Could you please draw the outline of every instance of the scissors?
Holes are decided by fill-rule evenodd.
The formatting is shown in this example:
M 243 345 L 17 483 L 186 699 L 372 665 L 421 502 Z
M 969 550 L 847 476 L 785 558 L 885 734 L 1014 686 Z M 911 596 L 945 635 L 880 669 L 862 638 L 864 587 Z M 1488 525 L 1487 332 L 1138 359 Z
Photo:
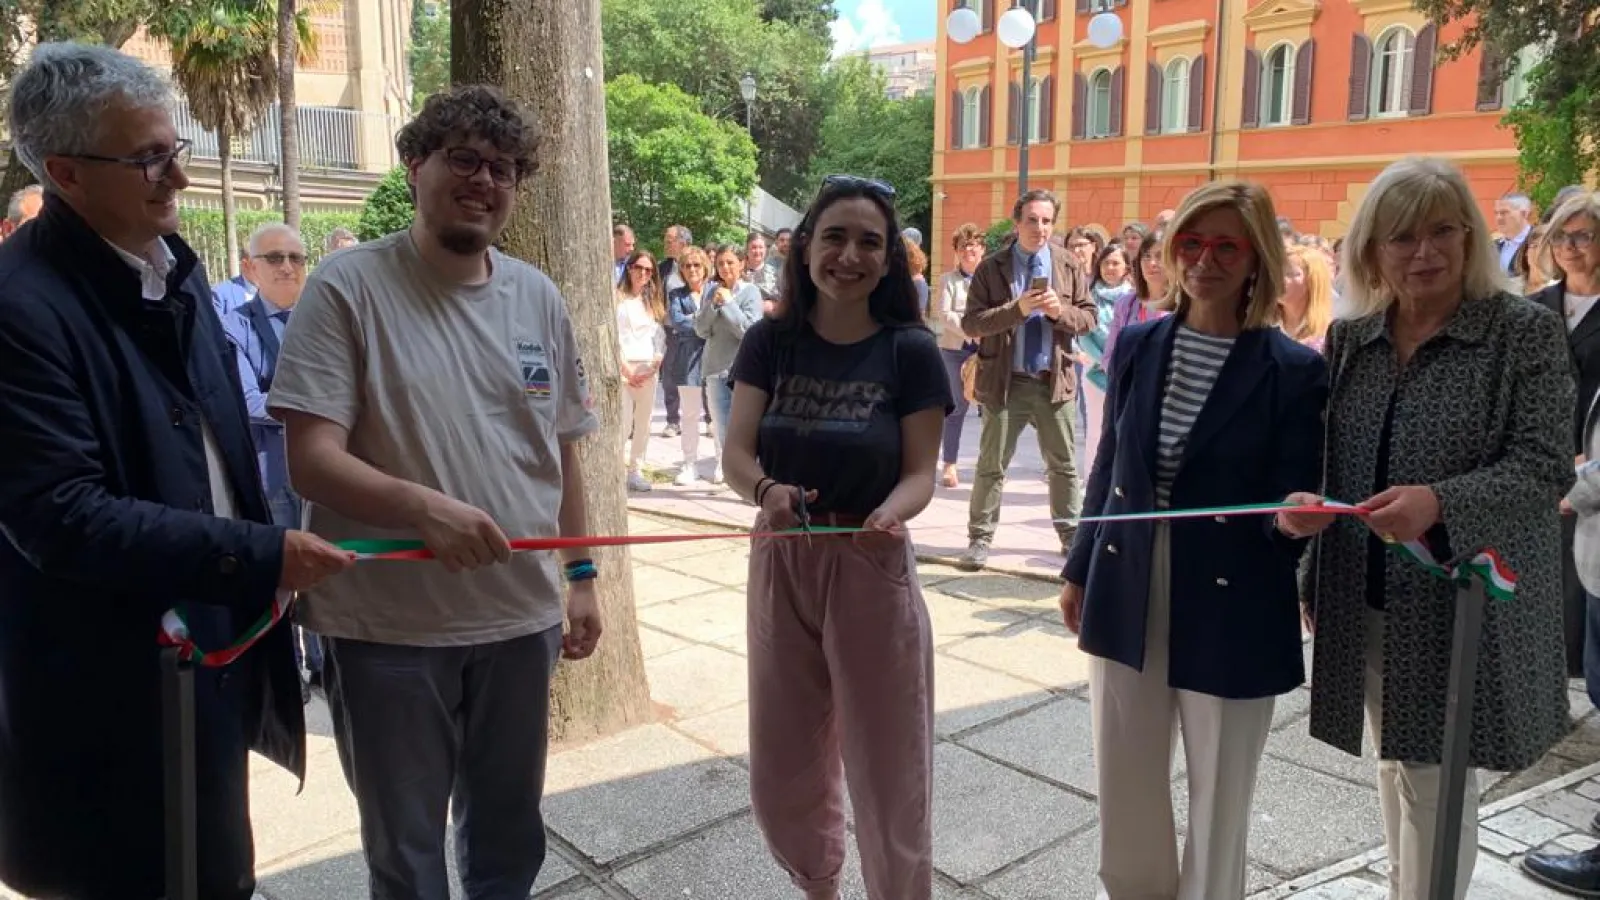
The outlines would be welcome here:
M 798 527 L 805 534 L 808 548 L 811 547 L 812 526 L 806 499 L 807 490 L 802 485 L 797 485 L 795 510 L 798 520 Z

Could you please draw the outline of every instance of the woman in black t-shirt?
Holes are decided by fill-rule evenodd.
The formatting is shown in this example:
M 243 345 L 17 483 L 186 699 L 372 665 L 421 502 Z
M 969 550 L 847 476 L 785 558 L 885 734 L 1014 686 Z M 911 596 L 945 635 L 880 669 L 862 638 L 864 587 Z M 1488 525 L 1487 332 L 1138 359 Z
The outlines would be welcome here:
M 757 531 L 792 529 L 808 513 L 810 525 L 861 528 L 857 534 L 757 538 L 752 548 L 748 593 L 752 802 L 755 816 L 775 857 L 810 900 L 836 899 L 845 849 L 843 777 L 848 777 L 863 871 L 869 897 L 926 900 L 932 892 L 931 824 L 933 712 L 933 657 L 931 630 L 905 525 L 930 502 L 940 433 L 952 400 L 935 337 L 924 327 L 888 184 L 831 175 L 794 233 L 777 309 L 747 331 L 732 370 L 736 389 L 723 461 L 728 485 L 761 507 Z

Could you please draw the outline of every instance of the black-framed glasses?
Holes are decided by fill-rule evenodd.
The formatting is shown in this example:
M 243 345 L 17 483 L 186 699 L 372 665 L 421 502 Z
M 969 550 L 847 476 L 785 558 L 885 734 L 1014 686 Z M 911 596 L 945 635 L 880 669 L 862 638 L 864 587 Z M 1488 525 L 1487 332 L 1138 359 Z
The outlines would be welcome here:
M 1596 233 L 1592 230 L 1580 230 L 1576 231 L 1560 231 L 1550 234 L 1547 238 L 1548 243 L 1555 249 L 1561 249 L 1566 246 L 1576 251 L 1582 251 L 1593 245 L 1596 240 Z
M 470 179 L 487 166 L 492 182 L 499 188 L 506 189 L 515 187 L 521 180 L 522 172 L 514 160 L 502 158 L 489 160 L 473 149 L 464 147 L 457 147 L 443 151 L 450 172 L 463 179 Z
M 280 266 L 287 262 L 296 268 L 302 268 L 307 264 L 308 258 L 305 254 L 297 253 L 287 253 L 274 251 L 262 254 L 256 254 L 251 257 L 274 267 Z
M 173 149 L 169 151 L 137 157 L 116 157 L 88 154 L 75 154 L 71 158 L 96 162 L 124 165 L 142 169 L 145 179 L 151 183 L 158 183 L 170 177 L 174 166 L 181 168 L 187 166 L 192 156 L 192 142 L 187 139 L 180 139 L 175 142 Z
M 858 190 L 879 195 L 885 199 L 892 200 L 896 197 L 896 192 L 893 186 L 881 180 L 845 174 L 835 174 L 824 177 L 822 185 L 823 189 L 843 189 Z

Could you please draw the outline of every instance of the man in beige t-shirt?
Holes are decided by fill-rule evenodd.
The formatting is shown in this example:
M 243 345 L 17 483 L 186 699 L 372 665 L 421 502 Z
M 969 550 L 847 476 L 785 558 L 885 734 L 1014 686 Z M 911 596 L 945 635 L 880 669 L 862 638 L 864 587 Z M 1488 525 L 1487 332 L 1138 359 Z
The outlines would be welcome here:
M 564 300 L 546 275 L 491 248 L 514 204 L 516 183 L 533 168 L 538 136 L 495 88 L 467 86 L 433 97 L 396 140 L 416 195 L 417 219 L 410 229 L 331 255 L 310 277 L 286 331 L 268 404 L 285 421 L 292 486 L 308 501 L 309 530 L 328 539 L 420 537 L 440 559 L 428 562 L 366 562 L 305 599 L 302 621 L 325 639 L 327 689 L 344 771 L 358 802 L 374 900 L 448 900 L 443 827 L 453 797 L 462 879 L 472 900 L 527 897 L 542 863 L 545 840 L 540 808 L 546 748 L 549 682 L 558 653 L 577 660 L 592 654 L 601 627 L 585 552 L 564 551 L 572 580 L 564 610 L 557 561 L 550 552 L 511 554 L 507 537 L 583 536 L 587 531 L 574 443 L 597 426 Z

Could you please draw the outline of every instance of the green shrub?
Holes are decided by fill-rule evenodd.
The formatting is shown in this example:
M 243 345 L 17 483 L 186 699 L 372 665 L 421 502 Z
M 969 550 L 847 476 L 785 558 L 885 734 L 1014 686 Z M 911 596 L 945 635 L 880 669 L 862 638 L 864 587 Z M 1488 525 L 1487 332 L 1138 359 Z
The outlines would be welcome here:
M 985 233 L 984 237 L 986 248 L 986 255 L 994 253 L 1003 247 L 1006 240 L 1014 231 L 1014 223 L 1009 219 L 1000 219 L 991 224 Z
M 225 233 L 221 209 L 181 209 L 180 214 L 180 232 L 204 263 L 209 279 L 214 283 L 226 280 L 228 274 Z M 338 227 L 356 231 L 359 217 L 355 211 L 335 212 L 302 212 L 300 232 L 312 265 L 324 254 L 328 234 Z M 239 250 L 244 252 L 250 233 L 263 224 L 283 221 L 279 210 L 239 210 L 235 218 Z
M 361 209 L 357 233 L 362 241 L 372 240 L 410 227 L 414 217 L 414 206 L 404 167 L 396 167 L 387 173 L 365 200 Z

